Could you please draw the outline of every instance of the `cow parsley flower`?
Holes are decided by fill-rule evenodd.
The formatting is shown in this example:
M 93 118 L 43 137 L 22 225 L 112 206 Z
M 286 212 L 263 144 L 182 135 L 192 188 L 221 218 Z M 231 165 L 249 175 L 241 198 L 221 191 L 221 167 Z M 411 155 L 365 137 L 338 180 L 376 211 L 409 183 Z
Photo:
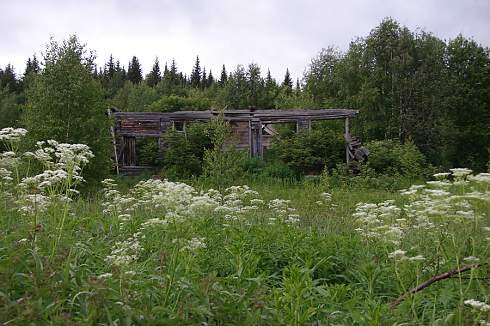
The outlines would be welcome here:
M 406 258 L 405 253 L 406 255 L 406 251 L 405 251 L 398 249 L 388 254 L 388 257 L 397 260 L 401 260 Z
M 481 312 L 486 312 L 490 311 L 490 305 L 484 302 L 479 301 L 474 299 L 469 299 L 464 301 L 464 304 L 470 306 L 476 310 L 483 311 Z
M 18 141 L 27 134 L 27 130 L 26 130 L 22 128 L 14 128 L 8 127 L 10 128 L 4 128 L 0 130 L 0 141 L 8 142 L 17 141 Z
M 471 169 L 463 168 L 454 168 L 449 170 L 452 172 L 453 176 L 457 177 L 462 178 L 472 173 L 473 172 Z
M 187 241 L 186 245 L 180 250 L 184 251 L 189 251 L 194 252 L 200 249 L 206 248 L 205 238 L 201 237 L 195 237 Z

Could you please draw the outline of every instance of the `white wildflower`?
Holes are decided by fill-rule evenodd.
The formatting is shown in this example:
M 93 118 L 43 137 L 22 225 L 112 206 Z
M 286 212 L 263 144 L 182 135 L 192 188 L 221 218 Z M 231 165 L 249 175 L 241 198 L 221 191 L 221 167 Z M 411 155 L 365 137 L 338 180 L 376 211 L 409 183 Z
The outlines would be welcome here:
M 107 279 L 112 277 L 114 275 L 111 273 L 104 273 L 99 275 L 98 274 L 97 279 Z
M 185 251 L 189 251 L 193 252 L 199 249 L 207 248 L 206 247 L 205 238 L 199 238 L 195 237 L 187 241 L 187 244 L 180 250 Z
M 445 172 L 443 173 L 437 173 L 433 175 L 436 179 L 441 180 L 447 179 L 451 174 L 452 173 Z
M 406 258 L 405 253 L 406 255 L 406 251 L 405 251 L 398 249 L 388 254 L 388 257 L 391 258 L 401 260 Z
M 470 306 L 475 309 L 480 311 L 485 312 L 490 311 L 490 305 L 480 301 L 473 299 L 469 299 L 464 301 L 464 304 Z
M 413 261 L 425 261 L 425 260 L 424 256 L 420 255 L 416 255 L 418 256 L 410 257 L 409 256 L 408 260 Z
M 463 258 L 464 261 L 471 264 L 477 263 L 481 260 L 480 259 L 474 256 L 470 256 Z
M 450 170 L 455 177 L 464 177 L 472 173 L 473 171 L 471 169 L 463 168 L 452 168 L 454 169 L 450 169 Z

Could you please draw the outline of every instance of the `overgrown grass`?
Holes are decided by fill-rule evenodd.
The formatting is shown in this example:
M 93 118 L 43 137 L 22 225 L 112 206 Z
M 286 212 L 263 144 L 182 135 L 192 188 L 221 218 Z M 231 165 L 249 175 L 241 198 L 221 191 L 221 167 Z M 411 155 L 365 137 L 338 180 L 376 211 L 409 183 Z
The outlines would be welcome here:
M 489 258 L 487 234 L 466 224 L 449 224 L 445 237 L 452 239 L 438 243 L 423 230 L 418 234 L 409 232 L 402 243 L 427 259 L 419 262 L 395 261 L 388 254 L 400 246 L 385 243 L 379 239 L 365 239 L 358 233 L 359 221 L 353 216 L 357 202 L 379 203 L 391 198 L 400 205 L 408 201 L 397 192 L 331 189 L 331 201 L 322 201 L 323 187 L 313 184 L 266 184 L 253 185 L 265 203 L 276 198 L 287 199 L 300 217 L 297 223 L 285 223 L 264 203 L 259 209 L 242 214 L 236 219 L 230 219 L 209 209 L 200 209 L 193 214 L 166 224 L 141 225 L 154 217 L 164 221 L 169 209 L 136 209 L 123 223 L 117 214 L 103 214 L 103 194 L 94 199 L 79 199 L 70 204 L 69 211 L 56 252 L 51 254 L 59 229 L 60 216 L 54 207 L 39 216 L 39 223 L 33 232 L 31 220 L 11 209 L 1 208 L 0 269 L 0 320 L 8 324 L 44 323 L 65 324 L 75 323 L 150 324 L 292 324 L 346 324 L 373 325 L 402 323 L 435 324 L 468 324 L 489 318 L 488 312 L 478 312 L 463 304 L 462 299 L 472 298 L 488 302 L 488 268 L 483 266 L 454 278 L 443 280 L 408 298 L 397 307 L 389 306 L 401 293 L 435 274 L 459 267 L 464 257 L 475 256 L 483 263 Z M 117 265 L 107 260 L 117 243 L 135 237 L 136 232 L 140 248 L 128 263 Z M 489 202 L 479 201 L 472 204 L 476 214 L 489 214 Z M 479 226 L 490 225 L 488 215 L 478 221 Z M 195 247 L 189 243 L 193 238 L 197 241 Z
M 471 170 L 460 169 L 434 175 L 438 180 L 395 191 L 393 186 L 373 186 L 372 180 L 362 186 L 343 182 L 338 186 L 328 175 L 303 181 L 279 179 L 250 179 L 250 186 L 224 186 L 226 182 L 218 182 L 221 191 L 210 189 L 217 177 L 195 180 L 194 185 L 163 180 L 107 179 L 91 196 L 81 196 L 74 188 L 82 181 L 81 170 L 93 155 L 86 145 L 61 144 L 54 141 L 40 142 L 33 153 L 20 153 L 19 142 L 26 130 L 8 128 L 0 131 L 0 141 L 6 142 L 8 151 L 0 153 L 0 322 L 6 325 L 51 324 L 265 325 L 400 325 L 404 324 L 461 325 L 490 324 L 489 260 L 490 234 L 490 174 L 471 175 Z M 39 163 L 45 170 L 38 174 L 31 171 L 31 160 Z

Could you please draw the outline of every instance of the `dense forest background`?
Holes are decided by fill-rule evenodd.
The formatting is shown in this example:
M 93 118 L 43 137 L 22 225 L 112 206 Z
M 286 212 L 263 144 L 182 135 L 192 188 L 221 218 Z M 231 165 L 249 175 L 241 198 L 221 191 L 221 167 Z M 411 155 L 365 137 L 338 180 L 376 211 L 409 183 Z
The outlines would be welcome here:
M 104 142 L 110 143 L 103 121 L 105 109 L 111 105 L 125 111 L 155 111 L 204 110 L 212 108 L 237 109 L 253 107 L 272 109 L 297 108 L 327 108 L 338 107 L 359 109 L 360 113 L 353 122 L 353 134 L 360 136 L 363 141 L 389 140 L 402 144 L 415 144 L 431 165 L 443 168 L 463 166 L 479 171 L 485 170 L 489 161 L 490 133 L 490 50 L 475 41 L 461 35 L 447 42 L 424 30 L 410 30 L 392 19 L 385 19 L 366 36 L 353 40 L 345 53 L 331 46 L 323 49 L 308 65 L 301 79 L 293 80 L 287 68 L 283 80 L 276 80 L 254 63 L 230 68 L 223 66 L 220 72 L 209 71 L 197 56 L 191 75 L 184 74 L 174 59 L 167 62 L 157 58 L 151 71 L 145 74 L 136 55 L 126 66 L 112 55 L 102 68 L 94 64 L 94 56 L 73 36 L 62 44 L 50 41 L 41 61 L 37 57 L 28 58 L 24 74 L 16 73 L 14 67 L 9 65 L 0 70 L 0 128 L 14 126 L 25 127 L 39 139 L 50 137 L 63 141 L 88 143 L 100 157 L 111 157 Z

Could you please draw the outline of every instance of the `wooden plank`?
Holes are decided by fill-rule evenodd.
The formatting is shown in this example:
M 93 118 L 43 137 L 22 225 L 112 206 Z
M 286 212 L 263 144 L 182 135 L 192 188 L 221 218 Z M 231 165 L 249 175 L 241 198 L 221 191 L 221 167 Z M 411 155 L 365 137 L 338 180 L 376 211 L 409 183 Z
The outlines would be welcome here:
M 349 128 L 349 118 L 345 118 L 345 129 L 344 133 L 346 140 L 347 138 L 351 139 Z M 350 151 L 349 147 L 349 143 L 347 143 L 346 146 L 346 165 L 349 166 L 350 161 L 350 157 L 352 154 Z

